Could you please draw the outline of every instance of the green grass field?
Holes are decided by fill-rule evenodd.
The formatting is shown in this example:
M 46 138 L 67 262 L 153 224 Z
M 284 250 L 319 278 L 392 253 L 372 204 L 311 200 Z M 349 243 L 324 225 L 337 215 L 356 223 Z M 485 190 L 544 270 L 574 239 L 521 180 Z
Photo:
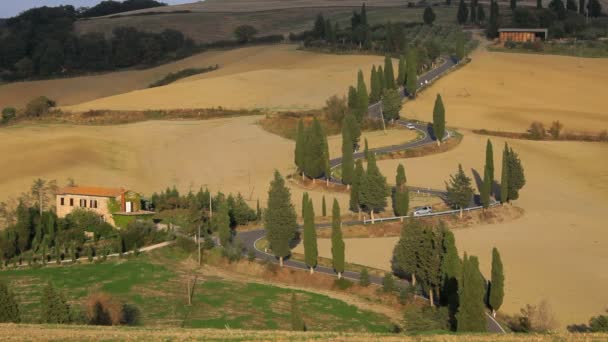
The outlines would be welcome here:
M 27 323 L 36 323 L 39 316 L 39 303 L 43 286 L 49 281 L 62 290 L 71 304 L 81 304 L 89 293 L 100 291 L 109 293 L 138 308 L 141 313 L 141 324 L 145 326 L 163 326 L 170 327 L 251 329 L 260 330 L 275 329 L 290 330 L 290 301 L 292 290 L 253 283 L 243 283 L 214 278 L 199 279 L 194 294 L 192 306 L 186 305 L 186 277 L 173 266 L 185 258 L 186 254 L 176 247 L 168 248 L 134 258 L 95 264 L 89 264 L 21 270 L 7 270 L 0 272 L 0 279 L 8 282 L 15 293 L 21 306 L 22 320 Z M 388 317 L 378 314 L 360 310 L 356 307 L 326 296 L 304 291 L 296 291 L 301 310 L 309 330 L 332 331 L 387 332 L 391 325 Z

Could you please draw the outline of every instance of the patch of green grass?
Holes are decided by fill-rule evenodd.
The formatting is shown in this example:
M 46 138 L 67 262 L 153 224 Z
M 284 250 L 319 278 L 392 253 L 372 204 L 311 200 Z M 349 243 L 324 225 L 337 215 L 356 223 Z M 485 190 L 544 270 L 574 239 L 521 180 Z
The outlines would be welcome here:
M 186 287 L 186 278 L 177 273 L 175 265 L 190 256 L 177 247 L 168 247 L 139 257 L 94 264 L 81 264 L 57 267 L 0 271 L 0 279 L 7 281 L 17 296 L 24 322 L 37 322 L 40 312 L 39 304 L 42 290 L 47 282 L 51 282 L 65 294 L 70 303 L 77 306 L 82 304 L 89 293 L 100 291 L 107 292 L 138 308 L 141 312 L 143 325 L 166 326 L 170 327 L 256 329 L 264 330 L 275 329 L 290 330 L 290 301 L 292 290 L 268 285 L 230 281 L 212 277 L 199 279 L 195 287 L 192 305 L 187 306 Z M 386 316 L 362 310 L 339 300 L 306 291 L 296 291 L 302 313 L 310 330 L 357 331 L 388 332 L 391 321 Z

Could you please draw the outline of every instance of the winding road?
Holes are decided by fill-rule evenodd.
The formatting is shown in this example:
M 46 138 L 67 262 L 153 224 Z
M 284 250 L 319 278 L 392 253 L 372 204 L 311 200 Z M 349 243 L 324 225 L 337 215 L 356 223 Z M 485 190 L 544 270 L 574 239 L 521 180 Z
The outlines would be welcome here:
M 416 130 L 420 131 L 424 136 L 420 139 L 399 145 L 387 146 L 375 149 L 369 151 L 378 154 L 401 151 L 436 143 L 432 136 L 430 126 L 425 123 L 413 123 Z M 256 243 L 260 240 L 265 237 L 266 232 L 264 228 L 256 229 L 256 230 L 237 232 L 236 239 L 242 242 L 247 248 L 254 251 L 257 259 L 270 261 L 274 263 L 278 262 L 277 258 L 273 255 L 257 248 Z M 449 57 L 444 57 L 444 62 L 436 68 L 424 74 L 419 77 L 419 84 L 422 86 L 429 84 L 435 79 L 450 70 L 455 64 L 454 60 Z M 487 328 L 489 332 L 504 333 L 504 330 L 490 315 L 486 313 L 487 319 Z M 305 263 L 287 258 L 283 263 L 285 267 L 303 270 L 309 270 Z M 426 193 L 441 197 L 445 197 L 445 191 L 430 189 L 410 187 L 410 190 Z M 315 268 L 315 272 L 329 275 L 338 276 L 333 268 L 319 265 Z M 379 118 L 380 114 L 375 114 L 375 112 L 380 113 L 381 102 L 370 105 L 368 115 Z M 350 271 L 346 271 L 341 275 L 345 278 L 355 281 L 359 280 L 359 273 Z M 382 278 L 371 275 L 369 277 L 371 283 L 378 285 L 382 285 Z M 331 169 L 337 167 L 341 164 L 342 157 L 330 160 Z M 364 221 L 344 221 L 341 225 L 349 225 L 364 224 Z M 316 224 L 316 229 L 331 228 L 331 223 Z M 409 282 L 405 280 L 398 280 L 398 286 L 409 286 Z M 359 152 L 354 154 L 355 159 L 359 159 L 364 157 L 364 152 Z M 396 123 L 405 126 L 410 122 L 399 120 Z M 448 131 L 442 140 L 450 139 L 450 132 Z M 332 182 L 340 182 L 335 179 L 331 179 Z M 299 230 L 303 229 L 300 225 Z

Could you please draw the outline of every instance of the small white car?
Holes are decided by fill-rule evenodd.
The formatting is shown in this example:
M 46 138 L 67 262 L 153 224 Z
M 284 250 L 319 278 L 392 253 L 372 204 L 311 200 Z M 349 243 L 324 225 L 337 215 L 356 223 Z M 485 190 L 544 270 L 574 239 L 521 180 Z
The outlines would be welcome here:
M 432 213 L 432 208 L 429 206 L 422 206 L 424 207 L 420 207 L 414 208 L 413 216 L 417 217 L 418 216 L 422 216 L 427 215 Z
M 416 129 L 415 125 L 411 123 L 409 123 L 405 126 L 410 130 L 412 130 Z

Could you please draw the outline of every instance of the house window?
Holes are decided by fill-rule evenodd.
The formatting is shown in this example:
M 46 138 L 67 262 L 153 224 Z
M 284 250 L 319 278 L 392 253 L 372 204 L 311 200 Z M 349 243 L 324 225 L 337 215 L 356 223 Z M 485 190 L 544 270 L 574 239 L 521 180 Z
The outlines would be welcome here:
M 90 208 L 97 208 L 97 200 L 90 200 Z
M 85 199 L 80 199 L 80 207 L 86 208 L 87 206 L 87 200 Z
M 74 199 L 72 198 L 69 199 L 69 204 L 70 206 L 74 206 Z
M 60 199 L 60 205 L 63 206 L 64 204 L 64 200 L 65 200 L 62 196 Z

